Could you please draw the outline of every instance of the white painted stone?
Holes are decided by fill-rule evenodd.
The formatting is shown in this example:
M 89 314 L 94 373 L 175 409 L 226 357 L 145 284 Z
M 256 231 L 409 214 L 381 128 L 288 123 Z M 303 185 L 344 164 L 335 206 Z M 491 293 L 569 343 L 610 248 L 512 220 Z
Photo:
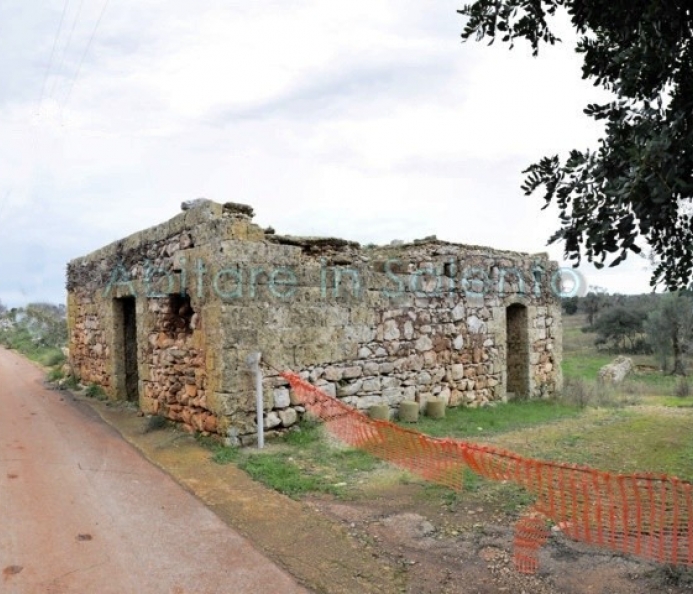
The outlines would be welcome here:
M 451 313 L 453 321 L 459 321 L 464 319 L 466 313 L 464 305 L 462 303 L 458 303 L 453 309 Z
M 289 390 L 285 388 L 278 388 L 273 391 L 274 408 L 280 408 L 280 409 L 289 407 L 291 403 Z

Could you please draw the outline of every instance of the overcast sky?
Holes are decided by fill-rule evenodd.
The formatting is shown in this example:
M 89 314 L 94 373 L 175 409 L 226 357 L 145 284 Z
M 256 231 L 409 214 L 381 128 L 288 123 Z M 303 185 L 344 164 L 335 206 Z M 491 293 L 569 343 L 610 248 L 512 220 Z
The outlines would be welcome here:
M 527 48 L 461 41 L 461 0 L 352 0 L 338 3 L 321 0 L 203 0 L 199 2 L 176 0 L 30 0 L 0 3 L 0 219 L 2 226 L 0 301 L 13 306 L 36 300 L 65 301 L 64 276 L 67 261 L 179 213 L 181 201 L 199 197 L 252 204 L 260 225 L 272 225 L 279 233 L 344 237 L 364 243 L 386 243 L 393 239 L 411 240 L 434 234 L 444 240 L 531 252 L 547 251 L 561 262 L 562 246 L 545 246 L 558 224 L 556 210 L 541 211 L 542 196 L 523 196 L 521 170 L 542 156 L 595 145 L 600 131 L 582 112 L 583 106 L 604 96 L 580 77 L 580 60 L 570 43 L 543 51 L 536 60 Z M 649 274 L 643 261 L 632 257 L 625 265 L 605 273 L 583 268 L 589 284 L 624 293 L 648 291 Z

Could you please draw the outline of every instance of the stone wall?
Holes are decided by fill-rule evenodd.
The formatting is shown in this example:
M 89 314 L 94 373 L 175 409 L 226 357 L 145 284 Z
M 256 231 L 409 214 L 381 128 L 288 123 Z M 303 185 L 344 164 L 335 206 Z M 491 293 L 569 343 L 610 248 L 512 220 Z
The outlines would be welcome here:
M 86 290 L 80 288 L 68 294 L 67 315 L 68 326 L 71 330 L 71 337 L 69 348 L 72 367 L 84 383 L 93 383 L 101 386 L 107 391 L 111 391 L 113 386 L 110 362 L 111 351 L 109 338 L 105 323 L 109 320 L 104 316 L 100 315 L 100 310 L 93 296 Z
M 162 415 L 174 421 L 180 422 L 189 430 L 214 433 L 217 429 L 217 418 L 207 405 L 206 386 L 205 354 L 199 343 L 199 316 L 194 313 L 189 301 L 177 294 L 164 298 L 153 298 L 148 300 L 148 311 L 152 316 L 149 330 L 144 363 L 147 368 L 147 379 L 143 381 L 143 408 L 148 412 Z
M 217 433 L 246 444 L 256 434 L 254 385 L 245 361 L 249 353 L 261 351 L 265 378 L 265 425 L 270 431 L 291 426 L 303 411 L 291 404 L 291 396 L 278 371 L 294 369 L 329 393 L 362 410 L 386 402 L 394 410 L 401 400 L 415 400 L 423 406 L 432 395 L 442 398 L 451 406 L 480 406 L 505 400 L 509 390 L 517 397 L 546 397 L 560 390 L 560 306 L 550 287 L 557 266 L 543 254 L 530 255 L 448 243 L 432 238 L 414 243 L 367 248 L 339 239 L 286 237 L 264 232 L 251 222 L 251 208 L 204 202 L 169 221 L 70 263 L 68 271 L 72 363 L 83 378 L 104 386 L 113 398 L 122 397 L 123 372 L 118 340 L 123 333 L 114 314 L 114 298 L 135 295 L 137 308 L 139 398 L 142 408 L 184 423 L 188 429 Z M 170 329 L 183 306 L 189 308 L 182 326 Z

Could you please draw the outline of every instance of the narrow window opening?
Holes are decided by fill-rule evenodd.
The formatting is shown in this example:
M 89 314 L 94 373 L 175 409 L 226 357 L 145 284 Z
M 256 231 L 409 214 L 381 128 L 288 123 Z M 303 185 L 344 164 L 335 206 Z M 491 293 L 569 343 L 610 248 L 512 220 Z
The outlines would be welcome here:
M 191 305 L 190 296 L 186 294 L 177 294 L 169 294 L 166 310 L 166 314 L 163 323 L 163 330 L 173 338 L 180 334 L 187 335 L 192 334 L 193 328 L 192 320 L 195 313 Z

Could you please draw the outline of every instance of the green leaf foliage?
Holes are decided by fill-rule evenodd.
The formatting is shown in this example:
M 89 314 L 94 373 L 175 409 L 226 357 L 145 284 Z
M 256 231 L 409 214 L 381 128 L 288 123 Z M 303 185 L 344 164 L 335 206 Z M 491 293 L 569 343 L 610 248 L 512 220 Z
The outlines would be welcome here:
M 529 195 L 543 188 L 544 208 L 554 202 L 560 209 L 560 226 L 548 242 L 564 242 L 566 257 L 578 265 L 584 257 L 598 267 L 619 265 L 631 253 L 639 253 L 646 242 L 656 263 L 650 285 L 664 284 L 670 291 L 690 285 L 693 268 L 693 230 L 691 226 L 691 201 L 693 197 L 693 5 L 684 0 L 477 0 L 458 11 L 467 18 L 462 35 L 464 40 L 500 37 L 512 47 L 517 39 L 525 39 L 536 56 L 542 42 L 552 44 L 559 40 L 550 30 L 549 20 L 560 9 L 566 11 L 579 38 L 575 51 L 583 56 L 583 77 L 611 92 L 615 98 L 608 103 L 587 105 L 584 114 L 605 123 L 605 133 L 596 148 L 571 151 L 567 157 L 547 156 L 526 168 L 522 189 Z

